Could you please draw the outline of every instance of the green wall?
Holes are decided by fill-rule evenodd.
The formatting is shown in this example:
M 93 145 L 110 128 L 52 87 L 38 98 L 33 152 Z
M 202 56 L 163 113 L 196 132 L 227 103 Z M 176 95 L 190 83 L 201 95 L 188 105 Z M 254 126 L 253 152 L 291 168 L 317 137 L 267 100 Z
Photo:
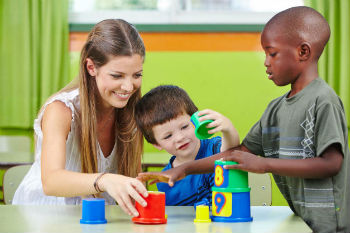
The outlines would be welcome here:
M 167 84 L 177 85 L 186 90 L 199 109 L 210 108 L 223 114 L 229 118 L 237 129 L 242 140 L 250 128 L 260 117 L 269 102 L 288 91 L 290 87 L 276 87 L 272 81 L 268 80 L 263 64 L 265 56 L 263 52 L 148 52 L 144 64 L 144 74 L 142 88 L 143 94 L 158 85 Z M 78 68 L 79 53 L 75 52 L 71 54 L 71 77 L 77 76 Z M 146 143 L 145 146 L 145 152 L 156 152 L 156 149 Z
M 268 79 L 263 64 L 265 55 L 261 52 L 148 52 L 144 66 L 144 73 L 142 90 L 143 94 L 155 86 L 163 84 L 172 84 L 177 85 L 185 89 L 198 107 L 199 109 L 210 108 L 223 114 L 230 119 L 237 129 L 242 140 L 252 125 L 259 119 L 267 105 L 271 100 L 281 95 L 287 91 L 289 87 L 277 87 Z M 153 147 L 146 144 L 145 152 L 156 151 Z

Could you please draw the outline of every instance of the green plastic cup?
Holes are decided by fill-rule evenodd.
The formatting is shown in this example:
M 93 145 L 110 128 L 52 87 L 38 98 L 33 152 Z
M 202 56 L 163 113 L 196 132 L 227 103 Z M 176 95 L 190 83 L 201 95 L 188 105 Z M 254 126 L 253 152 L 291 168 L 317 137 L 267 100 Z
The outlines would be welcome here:
M 245 171 L 230 169 L 224 169 L 223 166 L 226 165 L 233 165 L 237 164 L 237 162 L 231 161 L 226 161 L 216 160 L 215 163 L 215 175 L 214 186 L 211 191 L 226 192 L 248 192 L 250 191 L 250 187 L 248 185 L 248 173 Z
M 195 134 L 198 139 L 205 139 L 209 138 L 214 134 L 209 134 L 208 131 L 212 129 L 214 128 L 207 128 L 207 125 L 212 122 L 214 121 L 212 120 L 199 121 L 199 118 L 203 116 L 198 117 L 198 111 L 191 116 L 191 121 L 195 128 Z

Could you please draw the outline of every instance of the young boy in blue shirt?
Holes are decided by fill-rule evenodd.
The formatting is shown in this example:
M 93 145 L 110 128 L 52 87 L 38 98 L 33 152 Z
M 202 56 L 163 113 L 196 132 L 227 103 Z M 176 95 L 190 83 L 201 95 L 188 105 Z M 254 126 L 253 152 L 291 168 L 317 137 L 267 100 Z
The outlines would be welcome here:
M 160 150 L 163 149 L 173 155 L 170 160 L 168 165 L 162 170 L 165 171 L 189 161 L 205 158 L 235 146 L 239 145 L 239 136 L 229 119 L 214 111 L 207 109 L 199 112 L 200 122 L 209 119 L 214 120 L 207 127 L 212 129 L 207 132 L 213 134 L 221 131 L 223 136 L 222 140 L 219 136 L 210 139 L 200 140 L 195 136 L 195 130 L 190 120 L 192 114 L 199 110 L 198 109 L 184 90 L 176 86 L 168 85 L 162 85 L 151 90 L 142 97 L 137 104 L 135 110 L 135 117 L 138 126 L 143 133 L 146 140 Z M 190 175 L 178 182 L 172 187 L 165 183 L 157 183 L 158 190 L 165 192 L 166 198 L 166 205 L 191 206 L 201 204 L 211 205 L 211 190 L 214 180 L 214 173 L 209 174 L 195 175 Z
M 139 174 L 139 178 L 144 180 L 156 178 L 160 181 L 167 182 L 171 185 L 176 181 L 189 174 L 212 172 L 214 168 L 214 161 L 220 158 L 225 161 L 237 161 L 238 165 L 226 166 L 227 169 L 238 169 L 258 173 L 272 173 L 277 185 L 294 213 L 302 218 L 314 232 L 350 232 L 350 175 L 348 137 L 348 129 L 342 102 L 333 90 L 318 75 L 317 63 L 330 36 L 330 28 L 324 17 L 312 8 L 306 7 L 294 7 L 281 12 L 274 16 L 266 25 L 261 35 L 261 43 L 266 55 L 264 64 L 269 78 L 278 86 L 291 85 L 291 90 L 284 95 L 270 102 L 261 118 L 251 129 L 240 146 L 202 160 L 186 163 L 181 166 L 159 174 Z

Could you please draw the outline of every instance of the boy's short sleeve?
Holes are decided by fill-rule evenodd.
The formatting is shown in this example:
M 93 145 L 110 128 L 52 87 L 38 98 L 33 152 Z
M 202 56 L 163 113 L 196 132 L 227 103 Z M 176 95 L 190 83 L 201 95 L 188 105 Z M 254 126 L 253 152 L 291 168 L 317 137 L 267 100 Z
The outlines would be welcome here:
M 316 156 L 320 156 L 326 148 L 335 143 L 340 143 L 343 155 L 345 155 L 346 148 L 346 144 L 348 144 L 344 142 L 344 132 L 347 132 L 347 127 L 343 108 L 339 105 L 333 104 L 328 102 L 319 106 L 316 113 L 315 132 L 314 131 L 315 138 Z
M 243 145 L 249 149 L 253 154 L 260 155 L 264 156 L 262 145 L 262 133 L 261 122 L 260 120 L 256 123 L 255 123 L 246 136 L 243 141 L 242 144 Z

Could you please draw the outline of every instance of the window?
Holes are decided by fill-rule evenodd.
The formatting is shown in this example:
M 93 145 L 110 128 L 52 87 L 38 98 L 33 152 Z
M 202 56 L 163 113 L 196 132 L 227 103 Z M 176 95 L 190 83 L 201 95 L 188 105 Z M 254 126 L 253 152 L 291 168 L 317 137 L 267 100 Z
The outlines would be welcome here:
M 134 24 L 265 24 L 275 13 L 290 7 L 295 6 L 304 5 L 304 0 L 70 0 L 69 8 L 70 12 L 70 23 L 75 24 L 93 24 L 107 18 L 122 18 Z

